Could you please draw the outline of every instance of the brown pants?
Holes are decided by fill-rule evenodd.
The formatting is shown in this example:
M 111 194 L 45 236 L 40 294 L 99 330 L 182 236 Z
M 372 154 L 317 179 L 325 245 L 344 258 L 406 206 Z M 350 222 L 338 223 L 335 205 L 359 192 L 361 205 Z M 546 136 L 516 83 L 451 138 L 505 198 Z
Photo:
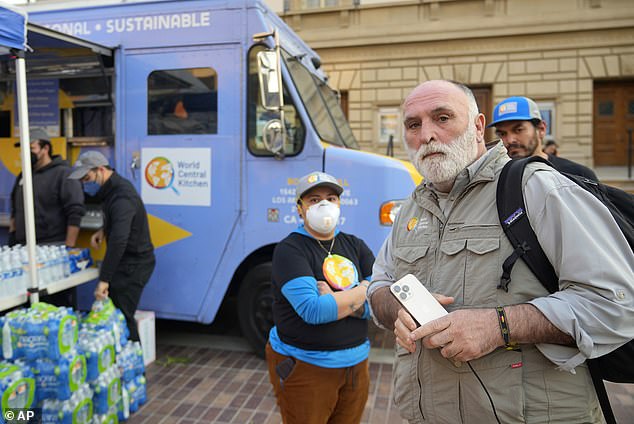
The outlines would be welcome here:
M 369 368 L 367 359 L 357 365 L 346 368 L 325 368 L 313 365 L 275 352 L 267 342 L 266 353 L 270 380 L 273 386 L 284 424 L 351 424 L 360 423 L 368 396 L 369 386 Z

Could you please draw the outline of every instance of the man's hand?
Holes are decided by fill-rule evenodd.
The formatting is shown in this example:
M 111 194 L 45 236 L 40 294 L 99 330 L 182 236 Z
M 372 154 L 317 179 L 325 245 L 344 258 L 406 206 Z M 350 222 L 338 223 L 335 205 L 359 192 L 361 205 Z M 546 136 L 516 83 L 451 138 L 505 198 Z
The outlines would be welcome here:
M 397 318 L 394 323 L 394 333 L 396 336 L 397 343 L 411 353 L 415 351 L 416 347 L 415 340 L 421 337 L 414 338 L 413 333 L 418 326 L 414 319 L 412 317 L 405 309 L 401 308 L 398 312 Z M 454 302 L 454 298 L 434 293 L 431 294 L 438 300 L 441 305 L 447 305 Z M 439 321 L 440 320 L 436 320 L 432 322 Z
M 430 322 L 412 331 L 409 335 L 409 340 L 405 339 L 401 345 L 406 348 L 411 345 L 417 340 L 422 339 L 423 347 L 430 349 L 439 348 L 442 356 L 455 362 L 465 362 L 482 357 L 505 344 L 501 334 L 496 311 L 492 309 L 465 309 L 452 312 L 445 316 Z
M 103 241 L 104 235 L 104 234 L 103 230 L 100 230 L 96 232 L 91 236 L 91 245 L 94 249 L 98 249 Z
M 107 298 L 109 294 L 109 283 L 104 281 L 99 281 L 95 289 L 94 295 L 96 300 L 103 300 Z

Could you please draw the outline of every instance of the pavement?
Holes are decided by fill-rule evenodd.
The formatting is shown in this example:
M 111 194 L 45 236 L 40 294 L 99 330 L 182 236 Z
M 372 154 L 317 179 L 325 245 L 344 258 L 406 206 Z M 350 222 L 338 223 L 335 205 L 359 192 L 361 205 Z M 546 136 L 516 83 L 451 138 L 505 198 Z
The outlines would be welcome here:
M 265 361 L 255 356 L 243 338 L 235 334 L 212 334 L 203 326 L 181 328 L 171 325 L 163 329 L 160 320 L 157 335 L 157 360 L 147 367 L 146 374 L 148 382 L 148 402 L 129 418 L 128 424 L 194 424 L 199 423 L 280 424 L 281 420 L 269 380 Z M 392 385 L 393 335 L 377 328 L 371 324 L 370 335 L 372 350 L 370 358 L 371 387 L 362 423 L 381 424 L 405 424 L 392 401 Z M 634 423 L 634 384 L 607 384 L 610 397 L 618 423 Z

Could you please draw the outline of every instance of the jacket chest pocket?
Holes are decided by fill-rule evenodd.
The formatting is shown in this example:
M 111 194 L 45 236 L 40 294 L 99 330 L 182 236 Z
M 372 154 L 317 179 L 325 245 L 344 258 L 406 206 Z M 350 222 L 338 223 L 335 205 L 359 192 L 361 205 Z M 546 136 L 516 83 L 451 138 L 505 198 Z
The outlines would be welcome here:
M 438 273 L 438 279 L 441 284 L 449 289 L 448 295 L 457 297 L 456 302 L 466 305 L 474 305 L 483 306 L 496 303 L 496 292 L 499 279 L 501 266 L 500 259 L 500 241 L 498 236 L 493 237 L 461 238 L 443 241 L 440 247 L 442 253 Z
M 431 264 L 430 261 L 432 256 L 429 244 L 424 246 L 403 246 L 395 247 L 394 252 L 396 277 L 399 278 L 407 274 L 414 274 L 421 282 L 425 282 L 427 279 L 426 277 L 430 269 Z

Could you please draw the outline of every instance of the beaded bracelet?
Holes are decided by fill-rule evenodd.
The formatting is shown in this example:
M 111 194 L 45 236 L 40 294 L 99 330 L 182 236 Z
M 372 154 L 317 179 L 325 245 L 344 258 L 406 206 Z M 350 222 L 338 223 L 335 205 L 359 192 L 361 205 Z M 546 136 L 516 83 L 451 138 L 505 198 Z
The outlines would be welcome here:
M 497 313 L 501 332 L 505 345 L 505 350 L 516 350 L 518 346 L 517 343 L 510 342 L 510 332 L 508 326 L 507 319 L 505 313 L 504 308 L 498 305 L 495 309 Z

